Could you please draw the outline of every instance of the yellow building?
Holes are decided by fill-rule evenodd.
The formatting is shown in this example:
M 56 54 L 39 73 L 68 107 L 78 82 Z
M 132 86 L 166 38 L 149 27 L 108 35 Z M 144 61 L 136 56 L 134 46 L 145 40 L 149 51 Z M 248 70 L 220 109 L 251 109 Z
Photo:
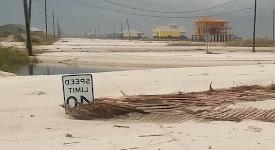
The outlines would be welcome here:
M 180 27 L 176 25 L 168 25 L 166 26 L 159 26 L 154 28 L 153 31 L 153 37 L 157 39 L 180 39 L 184 36 L 185 32 L 185 31 L 184 27 Z

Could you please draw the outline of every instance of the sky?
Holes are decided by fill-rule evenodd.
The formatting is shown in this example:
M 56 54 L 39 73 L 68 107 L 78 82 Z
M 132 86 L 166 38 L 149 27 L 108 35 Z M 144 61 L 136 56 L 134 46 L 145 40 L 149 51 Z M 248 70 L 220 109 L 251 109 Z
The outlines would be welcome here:
M 130 28 L 136 30 L 143 32 L 148 36 L 152 35 L 152 29 L 156 26 L 160 25 L 175 24 L 185 27 L 188 37 L 194 32 L 194 18 L 157 18 L 118 13 L 92 7 L 90 5 L 96 5 L 100 7 L 127 12 L 157 16 L 173 16 L 190 17 L 203 16 L 223 13 L 238 10 L 243 8 L 254 7 L 254 0 L 237 0 L 233 3 L 220 7 L 192 13 L 176 14 L 162 14 L 154 12 L 144 12 L 114 5 L 103 0 L 47 0 L 48 3 L 49 29 L 51 33 L 52 25 L 52 10 L 59 19 L 65 34 L 83 34 L 89 32 L 89 28 L 93 32 L 96 27 L 100 26 L 100 34 L 113 33 L 115 27 L 118 32 L 120 29 L 120 24 L 123 24 L 123 29 L 126 29 L 126 19 L 129 18 Z M 109 1 L 137 8 L 164 11 L 182 11 L 196 10 L 201 9 L 208 8 L 231 1 L 233 0 L 107 0 Z M 258 0 L 257 27 L 256 33 L 258 37 L 263 37 L 272 38 L 272 9 L 275 8 L 275 0 Z M 252 36 L 253 24 L 253 9 L 241 12 L 217 17 L 217 18 L 230 20 L 234 33 L 239 36 L 246 38 L 250 38 Z M 0 0 L 0 25 L 9 24 L 9 23 L 24 24 L 23 0 Z M 41 29 L 45 29 L 44 16 L 44 0 L 33 0 L 32 27 L 36 27 Z

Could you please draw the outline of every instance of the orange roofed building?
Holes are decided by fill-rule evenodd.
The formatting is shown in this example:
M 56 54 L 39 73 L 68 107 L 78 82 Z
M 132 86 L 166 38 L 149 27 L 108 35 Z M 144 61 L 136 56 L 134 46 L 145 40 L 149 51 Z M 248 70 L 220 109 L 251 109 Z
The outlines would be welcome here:
M 203 17 L 205 18 L 200 18 L 195 20 L 194 22 L 195 26 L 195 32 L 192 36 L 192 40 L 195 41 L 204 41 L 219 42 L 223 42 L 232 40 L 234 36 L 232 30 L 230 26 L 230 22 L 226 20 L 212 18 L 208 17 Z

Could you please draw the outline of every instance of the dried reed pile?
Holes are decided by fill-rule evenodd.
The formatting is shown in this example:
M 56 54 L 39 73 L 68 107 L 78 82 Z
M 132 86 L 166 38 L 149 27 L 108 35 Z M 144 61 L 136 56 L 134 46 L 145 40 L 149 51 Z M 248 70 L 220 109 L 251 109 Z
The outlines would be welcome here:
M 159 95 L 147 95 L 127 96 L 115 99 L 113 98 L 99 98 L 93 103 L 86 105 L 80 104 L 74 108 L 69 108 L 65 107 L 69 114 L 77 119 L 111 118 L 122 115 L 126 115 L 130 113 L 140 113 L 144 114 L 149 113 L 158 113 L 176 115 L 183 115 L 192 114 L 194 117 L 215 120 L 230 120 L 239 121 L 245 119 L 252 119 L 266 121 L 275 121 L 275 110 L 260 110 L 255 108 L 239 109 L 235 109 L 227 108 L 227 105 L 240 102 L 261 101 L 275 98 L 275 94 L 271 88 L 257 85 L 251 86 L 241 86 L 228 89 L 210 90 L 212 91 L 201 92 L 183 93 Z
M 262 121 L 267 122 L 275 122 L 275 109 L 265 110 L 263 110 L 251 107 L 245 108 L 238 108 L 234 109 L 232 108 L 228 108 L 223 106 L 214 110 L 212 110 L 206 111 L 197 115 L 199 117 L 205 118 L 206 119 L 215 120 L 234 121 L 241 121 L 245 119 L 249 119 Z

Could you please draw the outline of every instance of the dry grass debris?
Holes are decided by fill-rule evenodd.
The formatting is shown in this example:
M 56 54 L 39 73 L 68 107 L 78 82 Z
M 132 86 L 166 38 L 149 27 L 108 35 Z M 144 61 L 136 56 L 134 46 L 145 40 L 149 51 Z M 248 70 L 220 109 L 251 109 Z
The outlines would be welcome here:
M 275 99 L 275 94 L 273 90 L 272 91 L 268 85 L 267 87 L 256 85 L 251 86 L 240 86 L 227 89 L 216 89 L 212 91 L 199 92 L 183 93 L 159 95 L 147 95 L 127 96 L 115 99 L 113 98 L 98 98 L 94 103 L 86 104 L 88 105 L 80 104 L 74 108 L 64 107 L 70 115 L 77 119 L 82 119 L 86 120 L 93 119 L 98 119 L 102 118 L 107 119 L 132 113 L 151 114 L 160 114 L 181 115 L 183 116 L 190 115 L 196 118 L 211 120 L 217 120 L 240 121 L 246 119 L 251 119 L 270 122 L 275 122 L 275 109 L 265 110 L 250 107 L 245 109 L 239 108 L 228 108 L 227 105 L 234 104 L 241 102 L 250 102 L 263 101 L 269 99 Z

